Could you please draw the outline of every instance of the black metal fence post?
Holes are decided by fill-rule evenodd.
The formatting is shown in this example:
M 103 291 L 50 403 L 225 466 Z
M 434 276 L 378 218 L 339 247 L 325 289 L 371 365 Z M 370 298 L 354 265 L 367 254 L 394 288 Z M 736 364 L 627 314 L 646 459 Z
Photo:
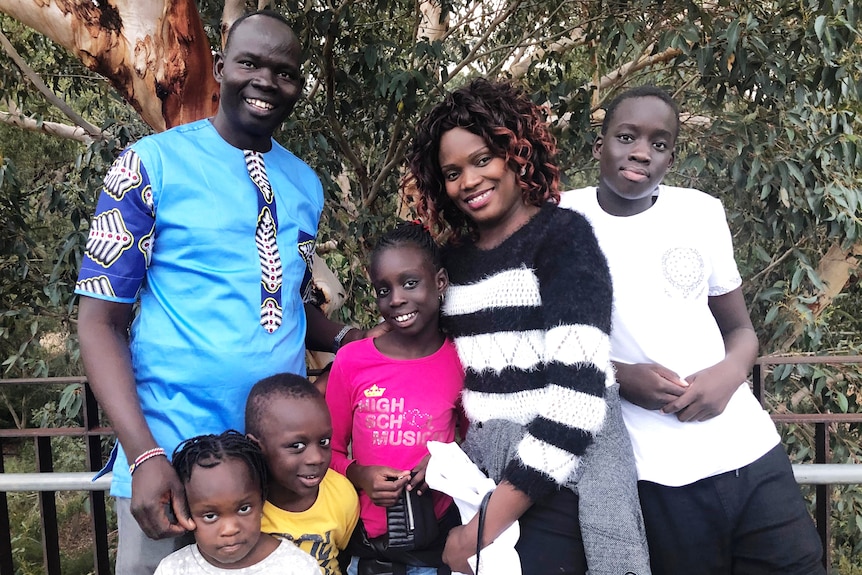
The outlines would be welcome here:
M 109 556 L 107 513 L 105 493 L 101 491 L 90 491 L 89 496 L 91 511 L 92 531 L 94 539 L 94 563 L 96 575 L 109 575 L 111 571 Z M 101 435 L 91 433 L 99 426 L 99 420 L 98 403 L 89 385 L 84 382 L 82 391 L 84 395 L 83 408 L 85 429 L 90 433 L 86 439 L 86 454 L 88 462 L 88 469 L 94 473 L 100 470 L 103 464 L 101 450 Z
M 43 551 L 45 570 L 47 574 L 61 573 L 59 541 L 59 531 L 57 517 L 56 499 L 54 491 L 40 491 L 38 495 L 40 506 L 40 520 L 42 531 Z M 40 436 L 35 438 L 36 446 L 37 472 L 42 473 L 48 473 L 53 471 L 53 460 L 50 437 Z
M 6 492 L 0 492 L 0 575 L 14 575 L 14 566 L 12 558 L 12 553 L 11 530 L 9 519 L 9 513 L 7 496 Z M 0 473 L 5 473 L 3 450 L 3 441 L 0 437 Z

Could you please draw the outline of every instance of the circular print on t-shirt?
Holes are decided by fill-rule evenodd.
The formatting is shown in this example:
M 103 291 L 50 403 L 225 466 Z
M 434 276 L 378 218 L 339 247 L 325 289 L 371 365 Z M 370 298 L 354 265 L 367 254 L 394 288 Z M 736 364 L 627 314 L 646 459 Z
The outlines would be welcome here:
M 681 297 L 686 299 L 698 297 L 704 288 L 703 282 L 704 278 L 705 263 L 700 253 L 695 249 L 688 247 L 676 247 L 666 250 L 662 258 L 662 272 L 666 282 L 665 290 L 669 297 Z

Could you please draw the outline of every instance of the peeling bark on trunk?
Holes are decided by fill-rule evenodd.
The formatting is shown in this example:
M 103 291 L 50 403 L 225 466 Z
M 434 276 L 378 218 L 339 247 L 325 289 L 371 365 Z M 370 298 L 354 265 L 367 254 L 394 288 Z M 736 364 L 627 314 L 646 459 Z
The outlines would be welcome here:
M 420 24 L 417 33 L 417 41 L 426 38 L 430 42 L 441 40 L 445 35 L 449 27 L 449 16 L 448 11 L 444 16 L 442 10 L 442 4 L 441 0 L 421 1 L 419 8 L 420 14 Z
M 0 0 L 0 10 L 17 19 L 71 51 L 90 69 L 106 77 L 123 98 L 139 112 L 143 120 L 157 131 L 206 117 L 215 113 L 218 103 L 218 86 L 212 75 L 212 55 L 195 2 L 191 0 L 95 0 L 83 2 L 72 0 Z
M 848 249 L 843 249 L 839 243 L 833 244 L 819 262 L 817 272 L 824 285 L 823 289 L 818 293 L 816 301 L 808 305 L 812 315 L 812 319 L 818 318 L 825 310 L 829 308 L 836 297 L 843 292 L 849 280 L 859 273 L 862 262 L 862 242 L 858 242 Z M 792 332 L 788 335 L 778 347 L 778 351 L 785 352 L 792 347 L 803 333 L 804 327 L 801 321 L 794 325 Z

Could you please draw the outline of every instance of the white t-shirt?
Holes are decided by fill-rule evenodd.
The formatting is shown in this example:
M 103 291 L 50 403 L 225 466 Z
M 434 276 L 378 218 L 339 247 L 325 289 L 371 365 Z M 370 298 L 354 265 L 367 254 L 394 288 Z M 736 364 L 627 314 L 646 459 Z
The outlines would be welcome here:
M 162 560 L 153 575 L 320 575 L 320 569 L 316 560 L 289 541 L 282 540 L 276 549 L 268 557 L 256 564 L 242 569 L 223 569 L 210 564 L 201 554 L 196 543 L 189 545 L 173 553 Z
M 614 304 L 611 343 L 611 359 L 624 363 L 658 363 L 674 371 L 684 378 L 725 358 L 724 342 L 717 324 L 708 306 L 708 297 L 726 294 L 742 285 L 733 254 L 732 239 L 721 202 L 697 190 L 660 186 L 656 203 L 641 214 L 625 217 L 611 216 L 599 206 L 595 187 L 563 192 L 560 206 L 581 212 L 590 221 L 609 264 L 613 280 Z M 640 479 L 671 486 L 681 486 L 753 463 L 780 441 L 772 421 L 753 396 L 747 382 L 742 381 L 722 414 L 703 422 L 680 422 L 674 414 L 666 415 L 657 410 L 648 410 L 622 400 L 623 416 L 633 444 Z

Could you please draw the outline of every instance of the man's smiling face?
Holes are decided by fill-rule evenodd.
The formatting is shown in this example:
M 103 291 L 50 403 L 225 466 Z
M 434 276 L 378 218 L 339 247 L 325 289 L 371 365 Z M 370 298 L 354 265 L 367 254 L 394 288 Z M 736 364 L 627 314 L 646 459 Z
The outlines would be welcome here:
M 271 135 L 292 111 L 301 94 L 303 82 L 300 66 L 301 49 L 296 35 L 286 24 L 270 16 L 254 15 L 240 22 L 232 32 L 225 53 L 215 56 L 214 74 L 221 87 L 219 109 L 213 122 L 222 137 L 236 148 L 269 151 Z

